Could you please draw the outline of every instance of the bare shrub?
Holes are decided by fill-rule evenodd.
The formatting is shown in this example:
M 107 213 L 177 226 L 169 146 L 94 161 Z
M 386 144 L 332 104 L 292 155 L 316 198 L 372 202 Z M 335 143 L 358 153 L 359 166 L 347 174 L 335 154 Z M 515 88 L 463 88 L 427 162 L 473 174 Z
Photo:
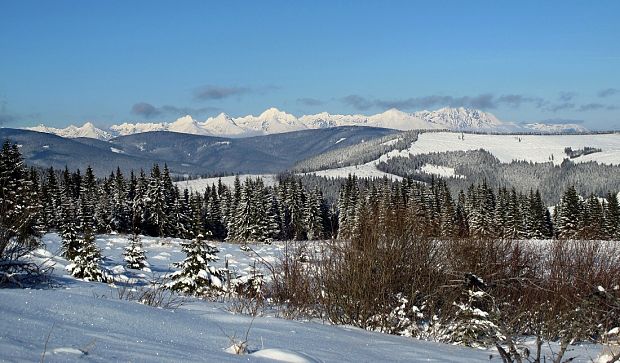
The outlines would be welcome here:
M 308 251 L 307 246 L 302 243 L 293 243 L 287 242 L 279 262 L 276 266 L 268 266 L 272 275 L 271 283 L 266 288 L 266 295 L 270 297 L 276 304 L 282 307 L 281 314 L 283 317 L 291 319 L 312 316 L 316 316 L 318 311 L 321 298 L 321 292 L 318 282 L 321 275 L 318 271 L 317 261 L 321 261 Z
M 321 254 L 303 262 L 297 257 L 304 253 L 304 245 L 288 246 L 280 263 L 273 268 L 273 280 L 268 291 L 276 303 L 285 305 L 289 317 L 308 315 L 327 319 L 336 324 L 348 324 L 371 330 L 443 341 L 463 341 L 448 336 L 459 329 L 452 329 L 470 310 L 489 318 L 487 326 L 495 330 L 476 335 L 485 338 L 481 345 L 497 347 L 505 361 L 521 361 L 526 358 L 540 362 L 543 341 L 558 341 L 561 347 L 555 358 L 566 354 L 568 345 L 578 341 L 601 341 L 604 333 L 620 325 L 620 246 L 612 242 L 562 240 L 558 241 L 523 241 L 492 238 L 457 238 L 437 240 L 424 231 L 434 222 L 417 220 L 414 214 L 406 214 L 396 199 L 389 207 L 368 203 L 360 205 L 350 239 L 325 242 Z M 537 337 L 536 352 L 529 352 L 521 342 L 525 335 Z M 468 344 L 477 344 L 475 334 Z M 484 299 L 470 299 L 477 294 Z

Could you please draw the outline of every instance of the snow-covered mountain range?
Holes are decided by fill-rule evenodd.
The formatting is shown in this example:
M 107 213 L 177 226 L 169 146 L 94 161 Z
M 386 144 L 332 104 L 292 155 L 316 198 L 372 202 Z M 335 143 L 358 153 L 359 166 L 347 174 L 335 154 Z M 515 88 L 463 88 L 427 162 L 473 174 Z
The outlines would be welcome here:
M 69 138 L 86 137 L 108 140 L 114 137 L 152 131 L 170 131 L 189 134 L 231 137 L 242 137 L 280 133 L 308 129 L 314 129 L 343 126 L 369 126 L 403 130 L 419 129 L 424 130 L 442 129 L 455 130 L 474 130 L 503 132 L 532 130 L 542 132 L 585 131 L 585 129 L 577 125 L 535 123 L 520 126 L 513 123 L 501 121 L 491 113 L 478 110 L 462 108 L 443 108 L 433 111 L 421 111 L 409 113 L 394 109 L 373 115 L 355 114 L 351 115 L 331 114 L 326 112 L 298 117 L 275 108 L 270 108 L 257 116 L 251 115 L 234 118 L 224 113 L 209 118 L 204 121 L 198 121 L 188 115 L 171 122 L 147 123 L 125 123 L 111 126 L 108 130 L 98 129 L 90 121 L 79 127 L 72 125 L 64 129 L 48 127 L 43 125 L 26 128 L 29 130 L 50 133 Z
M 535 131 L 554 133 L 574 133 L 587 132 L 588 129 L 579 124 L 571 123 L 547 123 L 537 122 L 539 123 L 534 123 L 524 124 L 525 127 Z
M 64 137 L 72 138 L 83 137 L 93 138 L 103 140 L 108 140 L 114 137 L 111 133 L 98 128 L 91 122 L 87 122 L 83 125 L 78 127 L 78 126 L 71 125 L 65 128 L 59 128 L 49 127 L 42 124 L 38 126 L 25 128 L 29 130 L 53 134 Z

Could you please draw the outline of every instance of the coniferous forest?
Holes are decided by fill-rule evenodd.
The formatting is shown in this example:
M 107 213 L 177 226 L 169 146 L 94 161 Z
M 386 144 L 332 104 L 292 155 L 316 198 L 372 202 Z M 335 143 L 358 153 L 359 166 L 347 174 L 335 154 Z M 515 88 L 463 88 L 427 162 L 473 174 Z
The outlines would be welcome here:
M 104 179 L 97 178 L 90 167 L 83 171 L 26 168 L 15 145 L 4 143 L 2 154 L 6 185 L 13 185 L 21 195 L 15 197 L 29 213 L 28 220 L 22 229 L 41 232 L 58 231 L 68 236 L 88 229 L 93 233 L 124 233 L 192 239 L 199 234 L 209 239 L 242 242 L 268 242 L 274 240 L 313 240 L 329 238 L 349 239 L 356 233 L 357 223 L 362 216 L 389 210 L 388 218 L 406 218 L 417 235 L 441 238 L 462 238 L 475 237 L 509 239 L 577 239 L 612 240 L 620 238 L 620 213 L 616 190 L 600 196 L 592 194 L 583 199 L 571 185 L 564 192 L 552 215 L 544 203 L 538 190 L 493 189 L 484 181 L 456 194 L 451 193 L 445 180 L 432 178 L 426 183 L 405 179 L 400 183 L 385 179 L 361 180 L 351 175 L 341 185 L 337 201 L 331 203 L 324 198 L 321 184 L 330 185 L 327 181 L 322 183 L 315 180 L 311 189 L 304 186 L 301 178 L 291 174 L 281 176 L 277 186 L 267 188 L 261 179 L 247 179 L 242 183 L 237 177 L 232 187 L 219 183 L 200 191 L 180 190 L 175 184 L 167 166 L 154 165 L 148 174 L 142 170 L 125 175 L 119 169 Z

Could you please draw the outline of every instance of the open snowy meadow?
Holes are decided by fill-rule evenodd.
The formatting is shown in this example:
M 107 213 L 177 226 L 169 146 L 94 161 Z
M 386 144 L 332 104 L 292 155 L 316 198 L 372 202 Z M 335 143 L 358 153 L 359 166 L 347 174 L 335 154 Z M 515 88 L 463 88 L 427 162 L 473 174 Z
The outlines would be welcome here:
M 171 264 L 184 258 L 179 239 L 142 237 L 151 272 L 124 268 L 123 251 L 128 242 L 126 235 L 98 235 L 96 241 L 104 256 L 103 265 L 116 282 L 111 284 L 75 279 L 65 272 L 66 260 L 59 256 L 61 240 L 55 233 L 43 236 L 44 247 L 34 251 L 31 258 L 53 267 L 50 285 L 37 288 L 0 290 L 0 360 L 8 362 L 36 361 L 57 362 L 71 361 L 194 362 L 250 361 L 265 362 L 335 362 L 346 361 L 369 362 L 392 361 L 423 362 L 468 362 L 501 361 L 497 351 L 461 347 L 366 331 L 355 327 L 331 325 L 320 321 L 299 321 L 280 318 L 278 309 L 268 309 L 256 317 L 235 313 L 232 303 L 224 298 L 204 300 L 193 298 L 174 298 L 168 308 L 148 306 L 127 298 L 127 290 L 144 288 L 156 276 L 161 276 L 174 270 Z M 216 242 L 220 259 L 216 265 L 228 268 L 239 275 L 248 274 L 254 265 L 267 273 L 266 264 L 276 264 L 286 247 L 286 242 L 277 242 L 271 245 L 250 245 L 251 250 L 243 251 L 239 245 Z M 580 362 L 594 361 L 600 352 L 601 346 L 585 345 L 570 348 L 568 356 Z M 247 340 L 249 355 L 234 355 L 231 346 Z M 552 345 L 544 350 L 551 359 L 551 351 Z

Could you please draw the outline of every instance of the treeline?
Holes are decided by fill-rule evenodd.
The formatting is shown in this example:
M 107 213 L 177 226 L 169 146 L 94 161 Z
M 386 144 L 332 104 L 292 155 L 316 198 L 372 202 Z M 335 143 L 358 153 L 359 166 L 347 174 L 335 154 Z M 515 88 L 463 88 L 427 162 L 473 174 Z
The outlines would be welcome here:
M 452 194 L 446 180 L 432 178 L 428 184 L 419 183 L 407 178 L 400 182 L 385 181 L 372 183 L 358 180 L 355 176 L 350 176 L 341 190 L 338 205 L 339 239 L 352 239 L 365 233 L 360 224 L 361 218 L 369 218 L 379 224 L 404 224 L 408 226 L 407 233 L 418 236 L 447 239 L 458 238 L 543 239 L 592 239 L 615 240 L 620 239 L 620 209 L 616 193 L 609 192 L 604 200 L 593 195 L 583 201 L 573 186 L 567 187 L 552 216 L 537 189 L 525 193 L 505 187 L 494 189 L 485 182 L 469 186 L 467 190 Z
M 282 180 L 277 187 L 266 187 L 261 179 L 240 181 L 238 177 L 232 187 L 219 183 L 200 191 L 180 190 L 173 182 L 168 168 L 154 165 L 148 175 L 142 171 L 125 176 L 119 169 L 106 178 L 98 179 L 90 166 L 82 173 L 79 169 L 75 171 L 47 169 L 43 174 L 36 169 L 26 169 L 16 146 L 5 143 L 2 155 L 4 180 L 3 193 L 13 193 L 18 201 L 23 204 L 19 209 L 29 211 L 27 220 L 21 228 L 30 232 L 65 231 L 69 229 L 82 230 L 81 221 L 91 217 L 94 233 L 108 233 L 112 232 L 186 238 L 192 238 L 201 235 L 211 239 L 237 241 L 256 241 L 261 242 L 277 239 L 318 239 L 331 237 L 335 230 L 329 210 L 319 189 L 306 190 L 300 180 L 291 176 Z M 13 218 L 11 212 L 2 213 L 4 219 Z M 12 202 L 8 196 L 3 196 L 2 200 L 4 204 Z

